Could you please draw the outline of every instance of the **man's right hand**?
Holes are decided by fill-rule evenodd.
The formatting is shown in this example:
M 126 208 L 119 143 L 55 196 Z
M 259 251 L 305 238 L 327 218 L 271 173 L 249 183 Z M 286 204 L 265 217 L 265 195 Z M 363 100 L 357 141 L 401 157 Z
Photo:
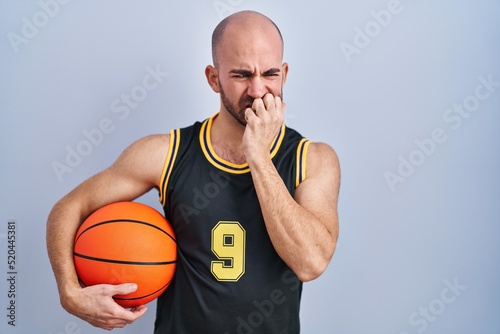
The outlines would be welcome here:
M 107 330 L 111 330 L 115 328 L 122 328 L 138 319 L 146 313 L 147 307 L 143 305 L 128 310 L 117 304 L 112 297 L 119 294 L 128 294 L 134 292 L 137 288 L 136 284 L 127 283 L 118 285 L 108 285 L 104 284 L 91 286 L 74 290 L 63 295 L 61 293 L 61 304 L 68 312 L 78 317 L 96 327 Z

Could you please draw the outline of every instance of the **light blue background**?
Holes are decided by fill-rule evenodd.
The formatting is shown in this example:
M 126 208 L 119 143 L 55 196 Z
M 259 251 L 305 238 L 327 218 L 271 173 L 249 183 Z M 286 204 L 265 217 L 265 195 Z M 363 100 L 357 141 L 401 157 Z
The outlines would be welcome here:
M 301 316 L 303 333 L 326 334 L 500 333 L 500 85 L 500 2 L 491 0 L 471 1 L 390 0 L 386 1 L 252 1 L 248 0 L 144 1 L 69 1 L 44 17 L 42 4 L 56 1 L 0 1 L 0 155 L 1 169 L 0 199 L 0 333 L 102 333 L 62 310 L 45 249 L 45 221 L 53 203 L 82 181 L 112 163 L 126 146 L 143 135 L 166 132 L 215 114 L 219 100 L 206 83 L 203 70 L 211 62 L 210 37 L 215 24 L 233 11 L 255 9 L 271 17 L 280 27 L 285 39 L 285 59 L 291 66 L 285 92 L 287 124 L 314 141 L 325 141 L 335 148 L 341 161 L 340 238 L 334 259 L 322 277 L 304 286 Z M 7 244 L 5 239 L 8 219 L 18 220 L 18 244 L 17 327 L 7 326 Z M 65 164 L 66 146 L 74 149 L 85 138 L 81 131 L 94 129 L 106 117 L 114 127 L 71 172 L 58 178 L 53 168 L 54 161 Z M 148 67 L 169 73 L 123 120 L 113 111 L 112 103 L 141 84 Z M 481 76 L 498 84 L 456 130 L 444 118 L 448 109 L 474 95 Z M 397 174 L 401 158 L 422 158 L 411 174 L 391 188 L 384 175 L 388 172 Z M 155 312 L 152 304 L 146 316 L 118 333 L 152 333 Z M 8 36 L 21 35 L 25 21 L 39 20 L 38 33 L 15 48 Z M 436 127 L 447 137 L 427 155 L 420 153 L 415 141 L 427 141 Z M 357 31 L 371 28 L 370 43 L 347 58 L 341 46 L 360 44 Z M 380 25 L 373 15 L 395 5 L 398 11 Z M 159 209 L 156 192 L 139 199 Z M 446 284 L 458 284 L 461 288 L 454 294 Z

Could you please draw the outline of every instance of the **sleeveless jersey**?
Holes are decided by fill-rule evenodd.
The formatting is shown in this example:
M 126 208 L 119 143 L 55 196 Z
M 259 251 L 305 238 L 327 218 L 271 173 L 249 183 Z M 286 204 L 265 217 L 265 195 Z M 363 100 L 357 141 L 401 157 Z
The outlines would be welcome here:
M 175 277 L 165 293 L 158 298 L 155 334 L 233 334 L 237 333 L 296 334 L 300 332 L 299 313 L 302 283 L 295 274 L 276 253 L 267 232 L 248 164 L 235 164 L 218 157 L 211 144 L 210 129 L 215 116 L 201 123 L 197 121 L 193 126 L 170 131 L 170 145 L 162 175 L 159 193 L 166 217 L 174 228 L 178 245 L 178 259 Z M 292 197 L 296 187 L 305 177 L 305 159 L 309 142 L 294 130 L 283 125 L 270 150 L 271 159 Z

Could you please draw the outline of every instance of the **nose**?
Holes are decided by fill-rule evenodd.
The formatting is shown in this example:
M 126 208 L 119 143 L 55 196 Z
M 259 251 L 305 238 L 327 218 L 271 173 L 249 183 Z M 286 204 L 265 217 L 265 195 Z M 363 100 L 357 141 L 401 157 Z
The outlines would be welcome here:
M 247 94 L 253 98 L 256 99 L 262 98 L 263 96 L 269 92 L 261 76 L 255 76 L 250 79 L 248 86 L 247 93 Z

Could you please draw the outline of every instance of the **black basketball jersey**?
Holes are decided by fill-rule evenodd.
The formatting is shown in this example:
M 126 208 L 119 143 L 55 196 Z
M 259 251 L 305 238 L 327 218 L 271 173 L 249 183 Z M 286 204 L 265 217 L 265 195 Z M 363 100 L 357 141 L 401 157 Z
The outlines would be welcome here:
M 233 334 L 238 333 L 295 334 L 300 332 L 299 313 L 302 283 L 295 274 L 276 253 L 267 232 L 248 164 L 234 164 L 219 157 L 212 148 L 210 137 L 211 124 L 215 116 L 186 128 L 170 131 L 170 145 L 161 180 L 159 193 L 166 217 L 173 225 L 178 243 L 178 259 L 175 277 L 165 293 L 158 298 L 155 334 Z M 272 160 L 291 195 L 305 177 L 305 158 L 309 141 L 294 130 L 283 125 L 270 150 Z

